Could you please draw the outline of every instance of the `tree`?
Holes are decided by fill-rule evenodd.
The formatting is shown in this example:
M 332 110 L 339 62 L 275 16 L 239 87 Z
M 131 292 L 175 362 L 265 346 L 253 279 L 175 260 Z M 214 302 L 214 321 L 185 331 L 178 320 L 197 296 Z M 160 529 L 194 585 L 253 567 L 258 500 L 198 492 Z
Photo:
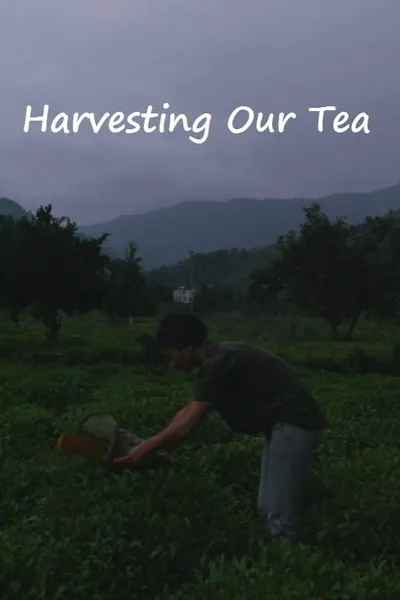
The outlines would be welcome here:
M 0 233 L 1 280 L 5 282 L 1 296 L 1 303 L 16 315 L 29 305 L 35 318 L 42 320 L 48 331 L 49 339 L 56 339 L 61 325 L 61 312 L 71 315 L 77 312 L 86 313 L 97 306 L 103 285 L 103 272 L 108 259 L 102 252 L 102 245 L 107 238 L 107 234 L 95 239 L 81 239 L 77 233 L 77 226 L 67 217 L 57 218 L 53 216 L 51 205 L 39 208 L 34 218 L 22 218 L 11 226 L 3 223 Z M 9 251 L 4 249 L 8 245 Z
M 397 313 L 399 307 L 400 287 L 400 228 L 399 217 L 391 211 L 382 217 L 367 217 L 356 232 L 354 245 L 361 251 L 363 246 L 367 255 L 369 264 L 368 291 L 369 295 L 368 312 L 376 318 L 385 318 L 390 317 Z
M 398 267 L 400 255 L 399 229 L 392 213 L 382 217 L 368 218 L 358 226 L 349 225 L 344 217 L 332 221 L 322 212 L 318 204 L 314 204 L 309 208 L 304 208 L 305 220 L 298 232 L 291 231 L 278 239 L 279 258 L 268 268 L 253 273 L 250 296 L 267 306 L 283 293 L 304 310 L 321 316 L 329 322 L 335 337 L 340 337 L 340 326 L 347 325 L 343 337 L 349 339 L 361 314 L 365 312 L 389 316 L 395 309 L 397 296 L 400 292 Z
M 225 285 L 211 285 L 202 283 L 199 291 L 196 295 L 196 310 L 200 312 L 208 313 L 223 312 L 232 310 L 238 307 L 238 300 L 232 287 Z
M 12 217 L 2 216 L 0 218 L 0 306 L 7 311 L 15 324 L 18 324 L 19 315 L 27 306 L 29 302 L 29 288 L 30 268 L 27 260 L 21 260 L 24 251 L 22 245 L 21 233 L 17 227 L 17 223 Z
M 287 293 L 287 287 L 279 272 L 280 264 L 276 262 L 266 268 L 258 269 L 251 274 L 251 282 L 248 291 L 248 299 L 251 304 L 256 304 L 265 312 L 282 312 L 283 305 L 286 299 Z
M 150 302 L 151 298 L 146 287 L 146 281 L 143 275 L 141 265 L 141 259 L 137 255 L 137 248 L 135 243 L 130 241 L 126 250 L 124 259 L 114 259 L 109 262 L 109 275 L 105 297 L 104 306 L 105 312 L 109 315 L 112 320 L 116 317 L 124 318 L 132 322 L 133 316 L 142 313 L 146 311 L 146 301 Z

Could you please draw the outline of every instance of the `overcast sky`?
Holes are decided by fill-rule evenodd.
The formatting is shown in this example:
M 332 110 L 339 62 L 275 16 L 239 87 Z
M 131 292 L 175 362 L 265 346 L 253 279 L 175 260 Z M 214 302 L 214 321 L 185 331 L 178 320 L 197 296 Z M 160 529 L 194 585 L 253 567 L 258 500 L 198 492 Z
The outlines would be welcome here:
M 225 199 L 232 197 L 317 197 L 340 191 L 366 191 L 400 182 L 400 0 L 0 0 L 0 195 L 14 199 L 33 211 L 42 203 L 52 203 L 56 213 L 70 216 L 79 223 L 99 222 L 124 214 L 132 214 L 194 198 Z M 205 144 L 194 144 L 187 138 L 191 133 L 114 134 L 105 129 L 96 135 L 86 125 L 78 134 L 42 133 L 36 122 L 29 133 L 23 133 L 26 105 L 32 105 L 34 114 L 41 114 L 44 104 L 50 104 L 50 122 L 58 113 L 93 112 L 99 118 L 106 112 L 144 112 L 150 103 L 158 113 L 167 101 L 172 112 L 188 114 L 190 123 L 205 111 L 212 114 L 210 134 Z M 285 134 L 258 133 L 253 127 L 241 135 L 232 135 L 226 127 L 230 111 L 241 105 L 251 106 L 256 112 L 296 112 L 298 118 L 288 124 Z M 317 117 L 308 113 L 308 107 L 333 105 L 354 117 L 363 110 L 369 113 L 371 134 L 332 134 L 330 117 L 324 133 L 317 132 Z

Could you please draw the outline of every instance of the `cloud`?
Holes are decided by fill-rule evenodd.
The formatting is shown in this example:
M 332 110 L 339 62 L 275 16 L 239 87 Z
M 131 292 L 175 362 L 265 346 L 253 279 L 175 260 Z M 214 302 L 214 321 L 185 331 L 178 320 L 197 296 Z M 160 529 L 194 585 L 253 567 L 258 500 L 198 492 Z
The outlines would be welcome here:
M 62 4 L 49 0 L 17 0 L 0 4 L 0 74 L 1 78 L 0 149 L 0 194 L 14 198 L 32 210 L 41 203 L 51 201 L 56 211 L 86 223 L 150 209 L 182 200 L 203 197 L 223 199 L 234 196 L 318 196 L 336 191 L 369 189 L 397 182 L 400 145 L 397 126 L 400 86 L 398 71 L 399 44 L 397 26 L 400 15 L 399 0 L 340 0 L 330 3 L 317 0 L 283 0 L 269 4 L 263 0 L 203 0 L 195 3 L 184 0 L 71 0 Z M 166 101 L 174 112 L 187 114 L 193 119 L 205 111 L 213 114 L 211 134 L 205 145 L 191 144 L 186 134 L 117 135 L 103 132 L 95 135 L 87 128 L 74 136 L 22 132 L 27 103 L 38 112 L 48 103 L 53 114 L 90 111 L 95 113 L 144 111 L 150 103 L 158 111 Z M 253 129 L 239 136 L 230 135 L 225 125 L 230 112 L 242 103 L 262 112 L 296 111 L 298 116 L 283 135 L 260 134 Z M 318 134 L 315 116 L 308 113 L 307 107 L 332 104 L 354 116 L 363 110 L 371 112 L 371 135 L 365 136 Z

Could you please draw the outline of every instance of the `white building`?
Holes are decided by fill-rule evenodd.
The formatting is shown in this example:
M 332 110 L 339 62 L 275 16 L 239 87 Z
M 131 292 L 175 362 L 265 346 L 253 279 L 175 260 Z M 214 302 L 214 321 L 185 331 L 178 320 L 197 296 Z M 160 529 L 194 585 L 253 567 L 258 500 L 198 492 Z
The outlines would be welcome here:
M 195 290 L 193 289 L 188 289 L 184 286 L 180 286 L 173 291 L 173 302 L 176 303 L 190 304 L 193 302 L 195 294 Z

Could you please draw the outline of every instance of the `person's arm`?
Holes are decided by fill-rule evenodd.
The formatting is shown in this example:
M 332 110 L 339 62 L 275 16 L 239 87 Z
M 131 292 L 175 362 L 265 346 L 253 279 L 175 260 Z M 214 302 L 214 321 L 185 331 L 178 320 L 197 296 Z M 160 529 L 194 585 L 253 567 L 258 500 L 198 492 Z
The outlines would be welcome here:
M 218 402 L 229 394 L 229 390 L 233 365 L 232 356 L 219 356 L 207 362 L 207 366 L 202 368 L 198 374 L 193 401 L 189 402 L 173 419 L 165 429 L 153 437 L 146 440 L 132 450 L 128 457 L 121 457 L 113 462 L 140 462 L 148 453 L 176 447 L 186 439 L 210 410 L 216 410 Z
M 185 405 L 183 409 L 182 409 L 177 413 L 176 414 L 171 421 L 168 426 L 169 427 L 177 423 L 182 423 L 185 419 L 193 410 L 193 401 L 190 401 L 189 403 Z M 197 401 L 195 404 L 199 404 Z
M 207 403 L 191 401 L 182 410 L 178 412 L 167 427 L 161 432 L 147 441 L 147 446 L 150 451 L 157 450 L 171 449 L 179 445 L 182 441 L 188 437 L 206 415 L 208 408 Z
M 144 441 L 134 449 L 128 456 L 117 459 L 113 462 L 125 462 L 127 461 L 138 462 L 144 458 L 148 453 L 176 447 L 185 440 L 198 425 L 205 416 L 209 407 L 207 403 L 192 401 L 176 414 L 168 426 L 158 434 Z
M 233 358 L 229 355 L 222 355 L 208 361 L 207 366 L 202 368 L 198 375 L 194 395 L 194 400 L 188 403 L 173 419 L 166 429 L 157 435 L 144 442 L 140 445 L 141 451 L 145 453 L 173 448 L 177 446 L 186 439 L 210 410 L 215 410 L 219 401 L 223 400 L 228 394 L 230 385 L 229 383 L 233 367 Z

